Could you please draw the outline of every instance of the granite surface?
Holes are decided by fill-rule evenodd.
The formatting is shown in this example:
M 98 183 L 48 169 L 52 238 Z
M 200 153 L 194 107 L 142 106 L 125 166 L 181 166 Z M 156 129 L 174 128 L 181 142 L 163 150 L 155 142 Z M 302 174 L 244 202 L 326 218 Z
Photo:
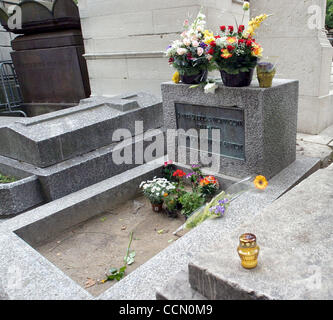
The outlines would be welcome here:
M 135 123 L 143 120 L 143 132 L 163 126 L 161 101 L 154 96 L 147 93 L 141 92 L 111 98 L 99 102 L 93 99 L 89 102 L 75 107 L 32 118 L 24 121 L 17 121 L 4 126 L 0 126 L 0 155 L 37 166 L 43 168 L 62 162 L 111 144 L 115 130 L 122 128 L 129 130 L 133 136 L 137 135 Z M 129 107 L 131 104 L 134 108 Z
M 162 84 L 162 92 L 164 119 L 164 124 L 167 129 L 177 129 L 177 124 L 175 107 L 177 103 L 202 106 L 202 111 L 206 106 L 217 107 L 216 118 L 223 118 L 225 113 L 224 108 L 244 111 L 245 151 L 245 160 L 218 155 L 219 167 L 220 172 L 231 176 L 242 177 L 252 174 L 262 174 L 269 178 L 273 176 L 294 162 L 296 157 L 296 144 L 298 97 L 298 81 L 292 80 L 275 79 L 271 88 L 261 89 L 255 80 L 250 87 L 236 88 L 226 87 L 220 84 L 215 94 L 204 94 L 202 88 L 189 89 L 189 85 L 181 84 L 175 84 L 170 82 Z M 202 160 L 206 161 L 210 154 L 203 151 Z M 181 153 L 189 151 L 188 145 L 184 151 L 185 146 L 181 144 Z
M 0 272 L 6 280 L 2 283 L 3 291 L 0 295 L 8 295 L 9 299 L 93 299 L 89 294 L 31 247 L 55 236 L 59 233 L 71 226 L 86 220 L 102 211 L 112 203 L 130 198 L 138 191 L 137 186 L 141 180 L 151 177 L 160 175 L 162 158 L 150 163 L 142 165 L 116 176 L 8 220 L 0 223 L 0 255 L 1 259 Z M 189 262 L 207 246 L 220 242 L 223 236 L 232 232 L 245 221 L 255 216 L 260 210 L 273 202 L 307 174 L 318 168 L 319 160 L 301 158 L 272 179 L 269 187 L 265 193 L 253 191 L 244 194 L 232 203 L 226 216 L 221 219 L 207 221 L 191 231 L 130 274 L 117 284 L 98 297 L 98 299 L 155 299 L 156 289 L 166 285 L 170 277 L 179 271 L 186 269 Z M 24 279 L 16 286 L 11 285 L 14 276 L 10 276 L 12 266 L 16 267 L 18 272 L 24 272 Z
M 220 243 L 210 247 L 199 255 L 193 258 L 189 266 L 189 280 L 193 288 L 209 299 L 266 299 L 289 300 L 333 300 L 333 244 L 332 239 L 333 217 L 333 164 L 329 167 L 318 171 L 272 204 L 261 211 L 257 217 L 244 224 L 233 232 L 223 235 Z M 247 270 L 241 267 L 240 260 L 236 251 L 239 235 L 248 232 L 253 233 L 257 236 L 257 240 L 260 250 L 258 267 L 252 270 Z

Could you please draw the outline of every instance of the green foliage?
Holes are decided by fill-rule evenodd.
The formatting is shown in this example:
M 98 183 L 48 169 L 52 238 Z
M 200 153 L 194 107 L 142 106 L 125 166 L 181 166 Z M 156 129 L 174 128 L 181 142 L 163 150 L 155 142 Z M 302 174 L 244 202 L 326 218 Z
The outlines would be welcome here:
M 210 209 L 219 204 L 219 201 L 225 199 L 231 199 L 231 196 L 226 194 L 223 190 L 221 193 L 217 195 L 214 199 L 212 199 L 210 203 L 206 204 L 207 205 L 196 212 L 186 221 L 185 228 L 189 230 L 190 229 L 192 229 L 196 227 L 204 221 L 211 218 L 218 218 L 215 214 L 210 211 Z M 229 203 L 224 205 L 226 209 L 227 209 L 230 203 L 229 201 Z
M 231 57 L 227 59 L 222 58 L 220 54 L 221 50 L 217 50 L 214 55 L 214 60 L 220 70 L 222 70 L 228 73 L 229 74 L 238 74 L 241 72 L 248 72 L 252 69 L 256 67 L 257 63 L 257 57 L 251 56 L 251 52 L 250 49 L 246 48 L 245 50 L 250 52 L 243 53 L 245 54 L 241 56 L 234 55 Z
M 187 192 L 181 196 L 179 200 L 182 205 L 182 209 L 181 213 L 186 216 L 190 216 L 193 212 L 205 204 L 205 199 L 201 193 L 195 192 Z
M 166 162 L 162 170 L 163 177 L 167 179 L 168 181 L 172 182 L 176 182 L 176 178 L 174 177 L 173 176 L 174 171 L 175 173 L 176 167 L 174 164 L 168 164 Z
M 184 75 L 191 76 L 197 75 L 204 71 L 211 71 L 213 70 L 212 65 L 208 60 L 206 56 L 206 55 L 201 56 L 201 57 L 189 59 L 188 58 L 186 54 L 182 55 L 175 55 L 173 65 L 174 68 L 177 69 L 180 74 L 180 75 Z M 192 47 L 188 48 L 188 49 L 191 54 L 191 55 L 195 56 L 196 54 L 197 48 Z
M 327 0 L 326 17 L 326 21 L 325 23 L 327 28 L 329 29 L 333 29 L 333 0 Z
M 132 265 L 130 264 L 134 263 L 135 251 L 132 251 L 130 248 L 131 244 L 133 240 L 133 232 L 131 232 L 130 237 L 130 239 L 126 254 L 125 258 L 124 256 L 124 261 L 125 265 L 118 270 L 117 268 L 112 268 L 110 269 L 108 274 L 106 274 L 106 279 L 101 282 L 104 283 L 108 281 L 112 281 L 115 280 L 119 281 L 125 276 L 125 272 L 127 268 L 127 265 Z
M 3 175 L 0 172 L 0 184 L 4 184 L 11 183 L 17 181 L 17 179 L 16 178 Z

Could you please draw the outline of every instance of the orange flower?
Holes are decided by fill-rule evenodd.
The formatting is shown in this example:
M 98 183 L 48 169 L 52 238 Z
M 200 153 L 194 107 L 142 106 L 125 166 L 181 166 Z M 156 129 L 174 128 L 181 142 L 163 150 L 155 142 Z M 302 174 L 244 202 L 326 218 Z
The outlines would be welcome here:
M 223 49 L 221 50 L 222 54 L 221 57 L 225 59 L 227 59 L 233 56 L 232 55 L 227 49 Z
M 254 184 L 257 189 L 264 190 L 267 188 L 268 184 L 268 183 L 265 177 L 260 175 L 259 177 L 258 175 L 254 181 Z
M 164 197 L 168 197 L 168 193 L 164 193 Z
M 228 44 L 236 44 L 238 40 L 237 39 L 236 37 L 228 37 L 226 41 L 227 41 Z
M 213 176 L 210 176 L 206 177 L 207 181 L 209 181 L 209 183 L 213 184 L 217 184 L 217 181 L 215 177 Z
M 215 177 L 213 176 L 209 176 L 205 177 L 206 178 L 200 180 L 200 184 L 201 186 L 205 186 L 211 184 L 216 184 L 218 183 Z

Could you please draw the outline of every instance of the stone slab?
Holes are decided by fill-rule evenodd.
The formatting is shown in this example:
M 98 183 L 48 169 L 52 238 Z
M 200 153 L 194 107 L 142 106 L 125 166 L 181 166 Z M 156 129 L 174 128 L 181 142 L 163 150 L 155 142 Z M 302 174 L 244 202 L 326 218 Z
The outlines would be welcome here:
M 31 176 L 11 183 L 5 184 L 0 184 L 0 216 L 12 216 L 37 206 L 45 202 L 42 192 L 41 186 L 39 181 L 36 176 Z
M 189 283 L 188 278 L 188 272 L 182 270 L 173 277 L 164 288 L 158 289 L 156 295 L 156 300 L 175 300 L 179 301 L 188 300 L 208 300 L 196 291 L 192 289 Z
M 47 167 L 81 155 L 111 144 L 114 131 L 120 128 L 128 129 L 132 135 L 136 136 L 135 127 L 135 121 L 143 121 L 143 132 L 163 126 L 161 101 L 151 94 L 138 92 L 129 95 L 110 98 L 108 103 L 100 103 L 93 101 L 89 103 L 29 119 L 22 123 L 15 122 L 5 127 L 0 127 L 0 155 L 28 163 L 41 168 Z M 122 105 L 124 111 L 129 105 L 139 105 L 136 109 L 129 109 L 123 112 L 119 110 Z
M 209 299 L 246 299 L 311 300 L 315 299 L 326 300 L 333 300 L 333 244 L 332 239 L 333 215 L 333 164 L 329 167 L 318 171 L 275 202 L 261 211 L 256 217 L 229 234 L 224 234 L 219 245 L 215 242 L 215 247 L 207 248 L 206 252 L 193 258 L 189 266 L 189 278 L 192 287 Z M 243 269 L 240 264 L 240 260 L 237 253 L 238 237 L 244 232 L 250 232 L 256 234 L 258 243 L 261 247 L 258 268 L 251 270 Z
M 2 276 L 0 282 L 0 296 L 12 300 L 62 300 L 73 299 L 77 300 L 94 299 L 91 295 L 36 251 L 32 246 L 43 242 L 55 237 L 68 228 L 84 221 L 109 208 L 125 201 L 137 195 L 140 182 L 161 174 L 161 164 L 165 160 L 160 159 L 133 169 L 85 189 L 1 223 L 0 228 L 0 255 L 1 259 L 0 272 Z
M 101 212 L 114 201 L 125 201 L 125 197 L 131 197 L 138 191 L 137 186 L 141 180 L 160 175 L 161 165 L 164 160 L 158 159 L 150 163 L 140 166 L 109 179 L 11 219 L 0 224 L 0 255 L 1 259 L 0 270 L 3 279 L 7 279 L 12 266 L 24 271 L 25 276 L 22 285 L 18 288 L 13 288 L 7 283 L 2 283 L 3 294 L 8 295 L 9 299 L 92 299 L 92 297 L 47 260 L 39 255 L 28 243 L 33 245 L 54 236 L 70 226 L 81 222 Z M 265 193 L 251 192 L 244 194 L 232 203 L 226 216 L 222 219 L 205 222 L 168 247 L 97 298 L 109 300 L 116 299 L 155 299 L 156 287 L 163 287 L 172 276 L 179 271 L 184 270 L 195 255 L 201 251 L 206 245 L 220 241 L 225 233 L 230 233 L 246 219 L 254 216 L 264 207 L 276 200 L 293 185 L 301 180 L 304 175 L 318 168 L 318 160 L 303 158 L 299 158 L 296 162 L 284 170 L 270 181 L 270 186 Z
M 306 176 L 319 168 L 319 160 L 300 157 L 294 163 L 270 180 L 270 187 L 263 193 L 255 192 L 251 192 L 244 194 L 231 204 L 227 214 L 224 218 L 205 222 L 185 235 L 166 249 L 158 254 L 103 294 L 98 298 L 105 300 L 122 300 L 133 299 L 137 300 L 156 299 L 156 288 L 163 288 L 174 275 L 178 271 L 185 270 L 194 256 L 202 251 L 205 246 L 209 246 L 213 243 L 219 243 L 223 237 L 223 234 L 229 234 L 236 228 L 246 220 L 256 216 L 262 209 L 272 203 Z
M 220 84 L 215 94 L 204 94 L 202 88 L 189 89 L 189 85 L 169 83 L 162 83 L 162 90 L 164 122 L 167 129 L 177 129 L 175 106 L 177 103 L 202 106 L 202 115 L 206 106 L 217 107 L 218 118 L 224 117 L 223 107 L 231 109 L 243 110 L 245 120 L 243 124 L 245 132 L 245 160 L 223 156 L 219 157 L 221 173 L 242 178 L 252 174 L 262 174 L 270 178 L 294 162 L 296 157 L 296 144 L 298 97 L 298 81 L 292 80 L 275 79 L 272 88 L 264 89 L 260 88 L 257 81 L 253 81 L 251 86 L 242 88 L 229 88 Z M 210 155 L 205 152 L 204 156 Z
M 297 140 L 319 144 L 324 145 L 328 145 L 333 139 L 333 135 L 329 135 L 323 134 L 322 133 L 318 135 L 312 135 L 300 133 L 298 133 L 297 136 Z
M 55 200 L 111 177 L 133 168 L 143 163 L 148 162 L 144 159 L 140 159 L 136 160 L 136 148 L 143 146 L 144 150 L 149 146 L 153 144 L 152 139 L 160 139 L 164 141 L 164 134 L 162 130 L 152 130 L 144 134 L 139 135 L 134 138 L 130 138 L 123 141 L 120 145 L 116 143 L 106 146 L 83 155 L 46 168 L 36 168 L 35 166 L 5 157 L 0 156 L 0 164 L 26 172 L 37 176 L 41 184 L 44 196 L 47 201 Z M 123 148 L 130 148 L 132 151 L 131 159 L 128 159 L 128 162 L 119 164 L 114 161 L 114 155 L 120 153 Z M 165 155 L 166 149 L 161 146 L 158 157 Z M 148 161 L 153 160 L 148 158 Z
M 325 167 L 330 164 L 332 160 L 333 150 L 330 146 L 314 143 L 298 140 L 297 143 L 297 153 L 303 156 L 317 158 L 321 159 L 321 167 Z

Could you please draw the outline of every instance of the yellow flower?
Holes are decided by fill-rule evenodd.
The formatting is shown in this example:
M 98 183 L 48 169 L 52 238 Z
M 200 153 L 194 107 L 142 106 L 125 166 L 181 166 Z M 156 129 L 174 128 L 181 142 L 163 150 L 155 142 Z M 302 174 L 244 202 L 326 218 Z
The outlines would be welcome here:
M 232 57 L 232 55 L 227 49 L 223 49 L 222 51 L 221 49 L 222 53 L 221 57 L 225 59 L 227 59 L 231 57 Z
M 212 42 L 216 40 L 214 36 L 213 32 L 209 31 L 210 30 L 205 30 L 204 33 L 204 43 L 209 45 Z
M 237 43 L 237 38 L 235 37 L 228 37 L 226 41 L 227 41 L 228 44 L 233 44 Z
M 265 190 L 267 188 L 268 184 L 268 183 L 265 177 L 263 176 L 257 176 L 255 180 L 254 179 L 254 183 L 255 187 L 261 190 Z
M 214 37 L 214 36 L 213 32 L 209 30 L 205 30 L 204 32 L 204 36 L 205 38 L 209 38 Z
M 253 56 L 258 57 L 262 57 L 263 49 L 260 45 L 254 42 L 253 41 L 252 54 Z
M 176 71 L 173 76 L 172 79 L 173 82 L 177 84 L 178 83 L 180 82 L 180 75 L 178 71 Z
M 256 17 L 250 20 L 248 29 L 246 30 L 245 35 L 249 36 L 250 34 L 251 36 L 255 35 L 254 31 L 260 27 L 262 22 L 268 18 L 268 15 L 264 14 L 261 15 Z
M 250 7 L 250 3 L 248 1 L 244 1 L 243 8 L 244 11 L 248 11 Z

